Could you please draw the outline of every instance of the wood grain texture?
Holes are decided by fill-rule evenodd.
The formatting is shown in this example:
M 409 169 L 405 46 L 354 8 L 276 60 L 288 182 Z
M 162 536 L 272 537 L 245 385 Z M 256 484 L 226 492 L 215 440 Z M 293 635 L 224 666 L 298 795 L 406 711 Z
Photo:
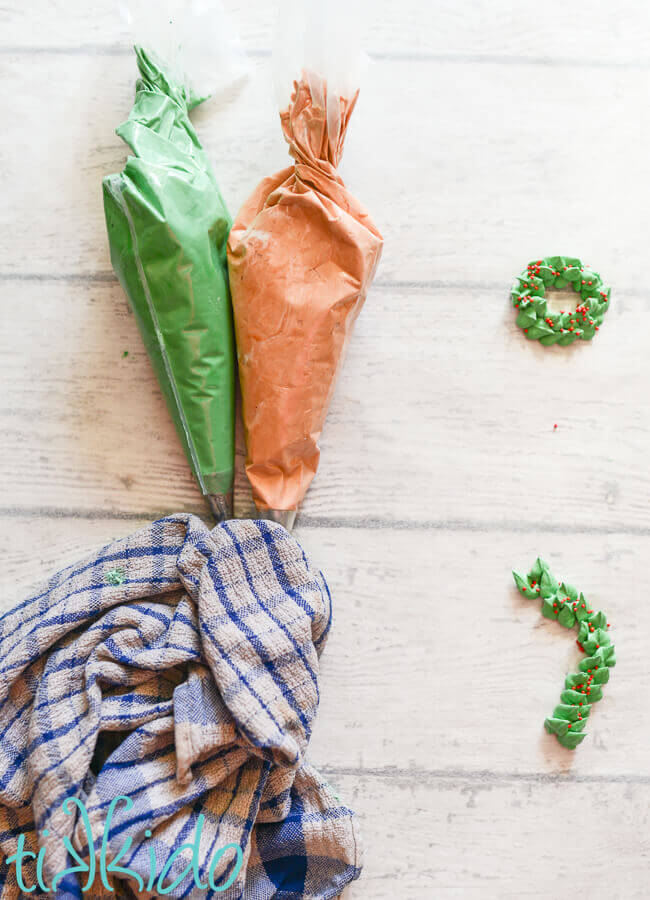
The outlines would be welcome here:
M 647 896 L 648 818 L 650 789 L 647 783 L 616 783 L 604 785 L 597 781 L 537 780 L 438 778 L 430 780 L 406 773 L 387 778 L 331 773 L 330 779 L 348 803 L 360 812 L 366 863 L 363 876 L 346 894 L 346 900 L 427 900 L 440 897 L 469 900 L 573 897 L 601 900 L 641 900 Z
M 370 54 L 410 61 L 414 56 L 434 56 L 451 59 L 478 54 L 480 61 L 500 58 L 522 62 L 543 60 L 547 64 L 637 67 L 647 65 L 650 46 L 650 10 L 638 0 L 621 0 L 614 10 L 590 0 L 577 0 L 569 6 L 562 0 L 546 0 L 543 9 L 528 1 L 517 5 L 486 0 L 469 0 L 461 6 L 454 0 L 409 0 L 397 4 L 394 0 L 378 0 L 365 6 L 368 11 L 364 47 Z M 103 52 L 114 54 L 127 52 L 130 39 L 128 25 L 118 6 L 104 2 L 88 7 L 75 0 L 34 0 L 28 7 L 17 4 L 0 9 L 3 47 L 47 54 L 69 51 L 81 53 Z M 275 25 L 276 5 L 265 0 L 227 0 L 224 5 L 247 53 L 268 53 Z
M 591 344 L 551 349 L 526 342 L 516 326 L 505 285 L 500 289 L 374 289 L 360 318 L 324 432 L 321 467 L 302 509 L 305 522 L 327 520 L 442 525 L 464 530 L 507 526 L 535 532 L 539 526 L 564 531 L 650 533 L 645 447 L 650 439 L 650 409 L 644 399 L 650 368 L 645 332 L 626 323 L 643 320 L 650 308 L 646 296 L 616 294 L 601 333 Z M 186 507 L 199 512 L 202 506 L 120 287 L 115 283 L 44 284 L 17 281 L 12 286 L 12 328 L 0 334 L 7 388 L 0 414 L 0 426 L 5 436 L 3 508 L 25 509 L 34 507 L 154 515 Z M 242 488 L 240 515 L 248 511 Z
M 334 596 L 336 622 L 322 661 L 323 699 L 310 754 L 363 821 L 367 869 L 345 900 L 524 897 L 628 900 L 647 895 L 650 675 L 646 659 L 645 575 L 649 528 L 650 359 L 647 349 L 647 209 L 650 204 L 650 4 L 635 0 L 616 4 L 548 2 L 377 0 L 367 21 L 366 47 L 372 58 L 348 139 L 341 173 L 384 231 L 386 246 L 378 277 L 359 320 L 324 432 L 320 470 L 303 507 L 295 533 L 327 576 Z M 2 395 L 0 406 L 0 610 L 10 607 L 48 574 L 160 514 L 178 510 L 204 512 L 122 291 L 110 271 L 101 199 L 101 177 L 122 167 L 126 151 L 113 132 L 131 108 L 135 71 L 127 30 L 111 2 L 39 1 L 0 8 L 0 77 L 6 102 L 0 146 L 0 264 Z M 195 120 L 233 212 L 261 177 L 287 164 L 270 78 L 274 3 L 227 1 L 250 65 L 250 79 L 238 90 L 197 110 Z M 619 660 L 579 750 L 572 755 L 543 732 L 542 723 L 558 699 L 563 677 L 580 656 L 569 632 L 540 618 L 539 604 L 521 599 L 511 583 L 510 568 L 526 571 L 538 552 L 610 616 Z M 507 288 L 527 260 L 553 251 L 581 255 L 613 285 L 612 309 L 591 345 L 546 349 L 527 343 L 514 325 Z M 239 439 L 238 514 L 251 513 Z
M 387 241 L 377 280 L 385 283 L 406 282 L 505 285 L 531 258 L 558 250 L 586 258 L 621 290 L 638 290 L 645 273 L 646 206 L 648 193 L 650 122 L 638 113 L 650 95 L 650 70 L 568 68 L 524 65 L 514 73 L 512 65 L 413 61 L 405 66 L 382 58 L 372 66 L 350 129 L 341 173 L 371 210 Z M 122 167 L 126 150 L 112 132 L 130 111 L 136 66 L 130 56 L 59 55 L 55 64 L 15 53 L 0 57 L 0 75 L 8 95 L 28 98 L 5 122 L 5 142 L 14 150 L 1 172 L 5 199 L 0 215 L 0 275 L 104 276 L 110 270 L 101 199 L 101 177 Z M 255 60 L 253 74 L 236 98 L 223 105 L 214 102 L 197 111 L 196 122 L 231 210 L 236 210 L 262 176 L 286 165 L 287 156 L 275 110 L 268 59 Z M 42 166 L 43 134 L 47 134 L 51 165 Z
M 650 683 L 646 662 L 650 625 L 627 612 L 643 604 L 643 585 L 638 582 L 647 550 L 647 538 L 612 535 L 594 537 L 551 533 L 425 531 L 299 528 L 296 535 L 328 578 L 334 601 L 334 627 L 322 660 L 322 703 L 310 751 L 317 764 L 385 774 L 404 769 L 437 776 L 448 772 L 551 775 L 555 773 L 612 778 L 642 774 L 650 780 L 650 761 L 637 727 L 650 716 Z M 538 553 L 543 553 L 559 578 L 566 578 L 583 590 L 593 606 L 609 615 L 619 662 L 589 722 L 589 735 L 576 754 L 563 749 L 541 728 L 558 701 L 566 672 L 573 671 L 580 654 L 574 643 L 575 634 L 541 618 L 539 602 L 523 600 L 513 587 L 511 568 L 527 571 Z M 46 520 L 16 517 L 2 529 L 7 589 L 0 601 L 5 607 L 27 593 L 37 571 L 44 574 L 145 523 L 120 520 Z

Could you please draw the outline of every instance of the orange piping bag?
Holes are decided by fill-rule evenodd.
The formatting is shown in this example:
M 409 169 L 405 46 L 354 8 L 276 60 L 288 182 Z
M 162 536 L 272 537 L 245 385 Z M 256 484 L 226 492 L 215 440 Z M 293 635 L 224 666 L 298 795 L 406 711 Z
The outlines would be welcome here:
M 241 209 L 232 228 L 228 243 L 228 264 L 234 315 L 246 445 L 246 470 L 258 512 L 291 528 L 298 508 L 318 468 L 320 452 L 318 444 L 352 330 L 377 267 L 384 240 L 362 205 L 352 196 L 337 173 L 348 123 L 359 93 L 329 95 L 326 79 L 304 71 L 285 110 L 279 116 L 294 164 L 261 182 Z

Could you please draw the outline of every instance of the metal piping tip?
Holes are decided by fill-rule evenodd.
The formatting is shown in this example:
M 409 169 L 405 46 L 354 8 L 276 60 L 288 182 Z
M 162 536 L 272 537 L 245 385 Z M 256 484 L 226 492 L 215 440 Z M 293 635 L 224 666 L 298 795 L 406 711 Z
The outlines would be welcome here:
M 227 519 L 232 518 L 233 508 L 233 501 L 232 492 L 224 494 L 207 494 L 206 498 L 215 521 L 219 523 Z
M 266 508 L 258 509 L 258 511 L 261 517 L 276 522 L 280 524 L 289 531 L 291 531 L 294 525 L 297 513 L 297 510 L 279 510 Z

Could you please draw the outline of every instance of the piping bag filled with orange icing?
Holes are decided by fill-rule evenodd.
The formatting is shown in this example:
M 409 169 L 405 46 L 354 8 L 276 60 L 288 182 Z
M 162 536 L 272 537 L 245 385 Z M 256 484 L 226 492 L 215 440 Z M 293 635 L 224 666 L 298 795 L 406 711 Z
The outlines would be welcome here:
M 289 27 L 297 34 L 294 57 L 298 78 L 287 75 L 283 92 L 291 98 L 280 107 L 280 123 L 294 163 L 262 181 L 237 215 L 228 243 L 228 263 L 234 315 L 246 445 L 246 471 L 259 514 L 292 528 L 297 510 L 317 470 L 320 453 L 318 443 L 353 326 L 363 304 L 381 254 L 383 239 L 361 203 L 350 193 L 337 172 L 349 120 L 357 99 L 358 44 L 353 36 L 340 33 L 340 23 L 348 21 L 348 14 L 336 16 L 336 3 L 325 5 L 303 0 L 290 5 L 279 30 L 282 61 L 286 59 Z

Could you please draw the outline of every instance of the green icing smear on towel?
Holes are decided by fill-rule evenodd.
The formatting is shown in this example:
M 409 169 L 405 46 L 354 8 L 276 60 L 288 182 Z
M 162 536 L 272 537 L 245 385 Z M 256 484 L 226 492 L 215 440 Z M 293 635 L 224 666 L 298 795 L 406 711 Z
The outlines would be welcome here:
M 104 204 L 112 264 L 127 295 L 185 451 L 204 495 L 220 495 L 228 505 L 233 482 L 235 389 L 235 355 L 231 305 L 227 273 L 226 246 L 231 220 L 211 168 L 188 115 L 190 110 L 204 99 L 195 97 L 184 85 L 176 82 L 155 56 L 136 46 L 139 73 L 135 102 L 128 120 L 116 130 L 132 151 L 122 172 L 103 179 Z
M 583 594 L 578 592 L 572 585 L 557 581 L 544 561 L 539 557 L 526 578 L 513 571 L 513 576 L 518 589 L 527 598 L 540 598 L 542 602 L 542 614 L 546 617 L 557 621 L 566 628 L 578 627 L 578 645 L 588 655 L 579 664 L 579 672 L 566 675 L 565 688 L 560 697 L 561 702 L 544 724 L 547 732 L 554 734 L 561 745 L 569 749 L 575 749 L 586 736 L 584 729 L 591 710 L 591 705 L 602 698 L 602 686 L 609 681 L 609 671 L 616 663 L 615 650 L 608 633 L 609 625 L 605 614 L 591 609 Z

